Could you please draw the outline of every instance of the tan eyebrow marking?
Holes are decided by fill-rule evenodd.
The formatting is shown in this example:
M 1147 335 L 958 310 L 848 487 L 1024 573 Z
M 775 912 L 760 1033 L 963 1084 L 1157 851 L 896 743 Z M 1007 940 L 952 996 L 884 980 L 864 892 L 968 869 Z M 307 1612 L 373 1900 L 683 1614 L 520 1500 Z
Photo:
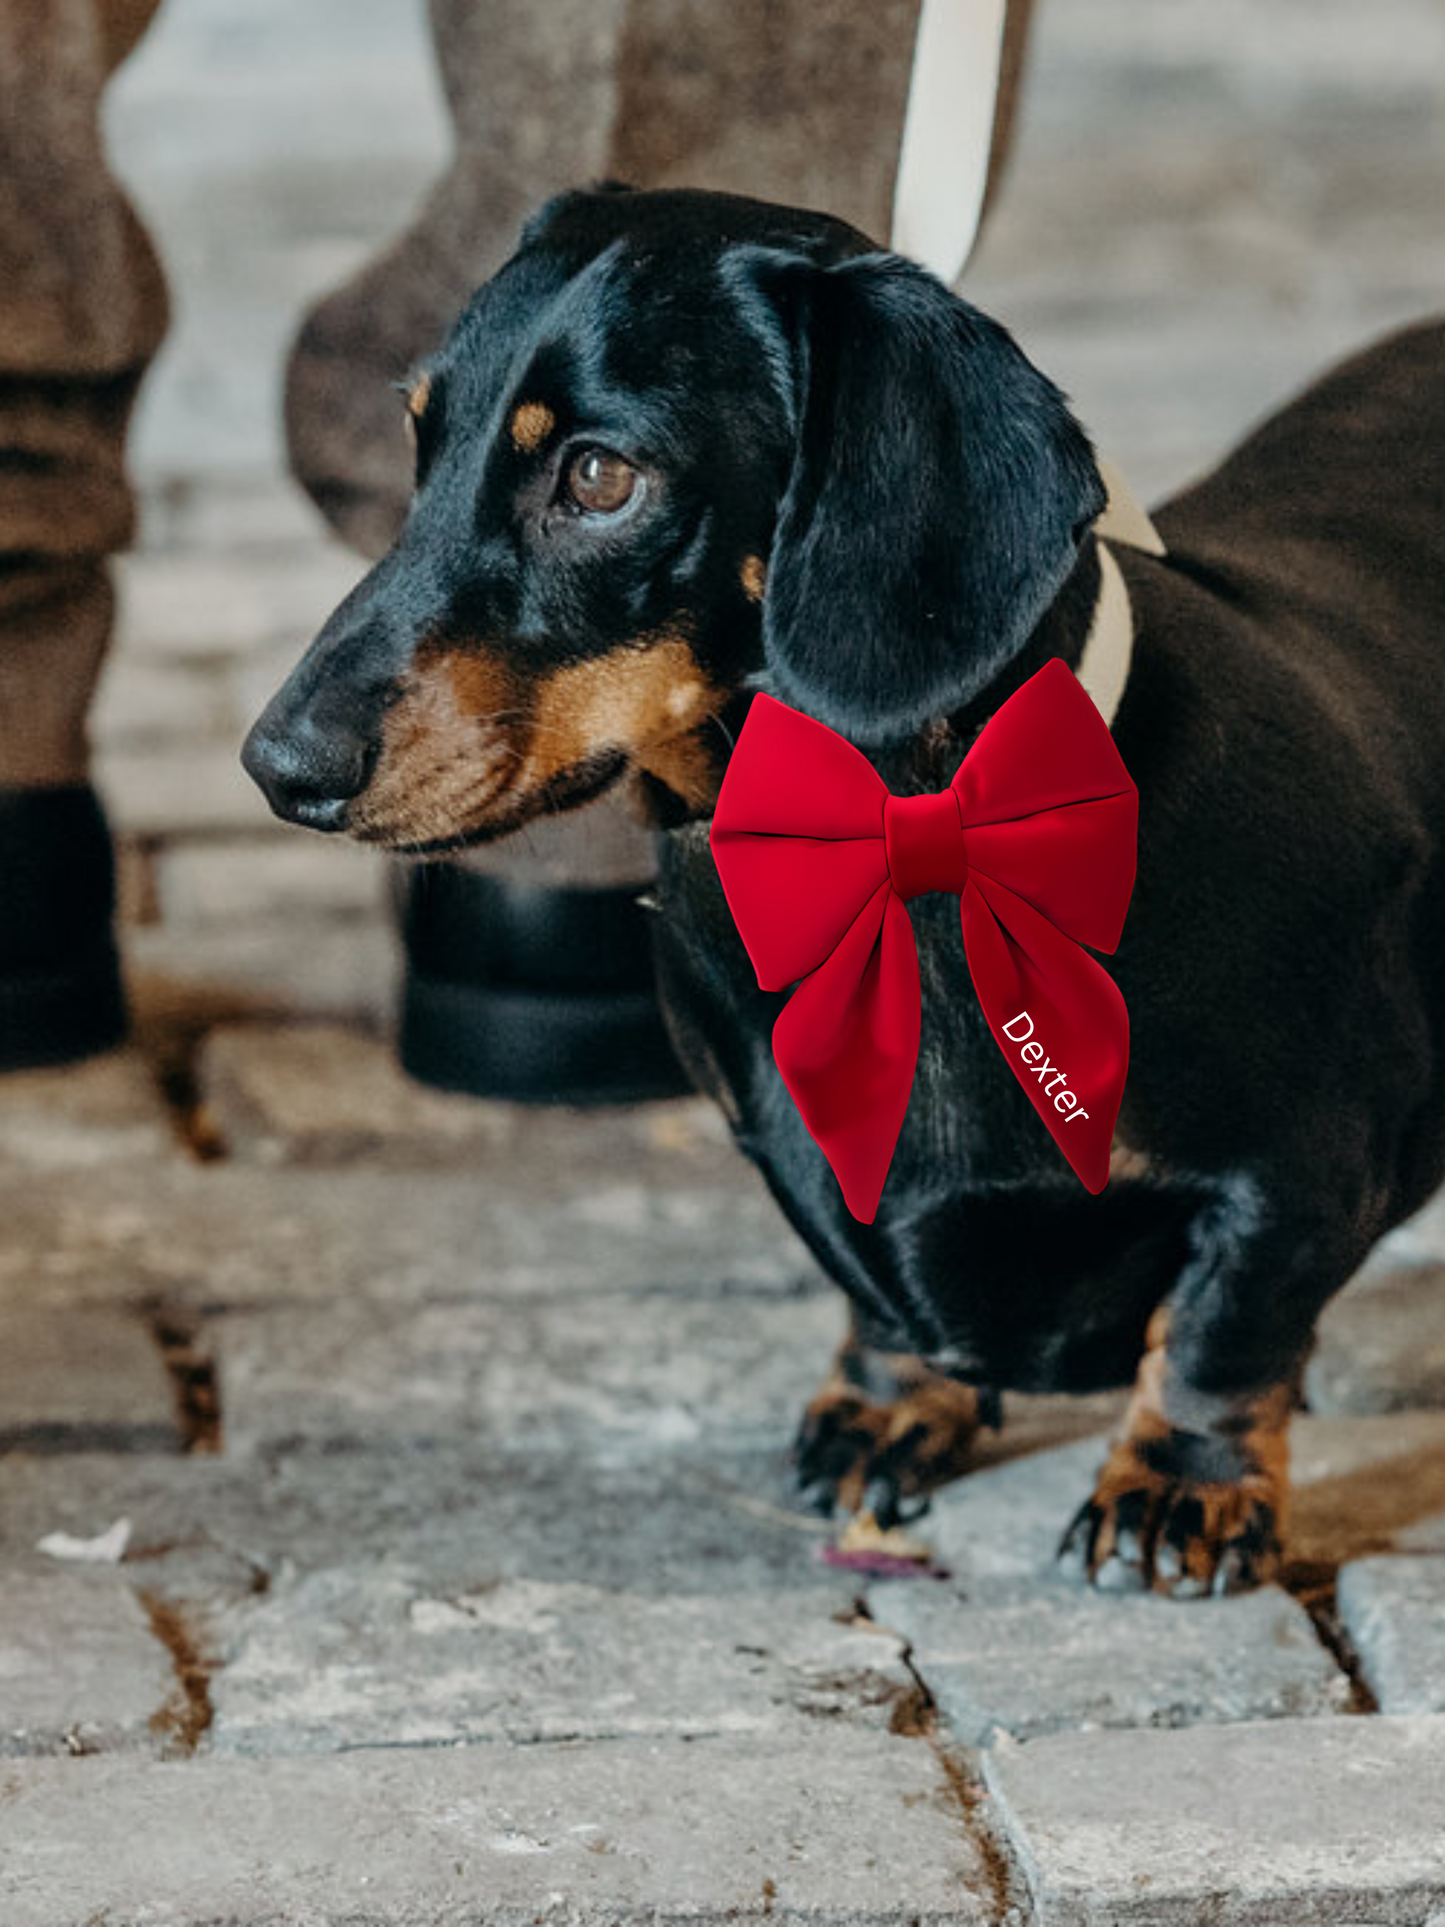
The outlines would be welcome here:
M 759 602 L 763 599 L 766 583 L 766 569 L 761 557 L 752 553 L 744 559 L 741 569 L 740 578 L 743 590 L 748 599 L 754 602 Z
M 521 403 L 513 413 L 510 426 L 511 439 L 517 449 L 524 452 L 534 452 L 555 429 L 556 419 L 552 410 L 542 402 L 530 401 Z
M 407 395 L 406 406 L 413 419 L 419 419 L 424 415 L 431 399 L 432 381 L 430 374 L 424 372 L 417 379 Z

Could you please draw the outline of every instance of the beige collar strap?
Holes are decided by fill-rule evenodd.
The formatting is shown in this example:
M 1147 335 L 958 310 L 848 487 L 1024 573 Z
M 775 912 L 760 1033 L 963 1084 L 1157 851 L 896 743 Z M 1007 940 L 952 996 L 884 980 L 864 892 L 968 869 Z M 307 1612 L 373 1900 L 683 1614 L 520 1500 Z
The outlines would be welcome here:
M 1126 687 L 1132 662 L 1134 630 L 1128 590 L 1118 563 L 1106 541 L 1097 544 L 1101 583 L 1088 635 L 1075 671 L 1076 678 L 1099 710 L 1106 724 L 1112 727 Z
M 894 197 L 891 246 L 921 263 L 951 287 L 961 276 L 974 249 L 988 184 L 1009 0 L 921 0 Z M 1133 624 L 1127 587 L 1109 544 L 1120 544 L 1156 556 L 1165 554 L 1163 541 L 1116 468 L 1101 458 L 1099 465 L 1109 499 L 1094 528 L 1101 570 L 1100 589 L 1090 629 L 1076 674 L 1110 726 L 1122 700 L 1132 658 Z
M 1101 538 L 1157 556 L 1166 554 L 1165 545 L 1149 516 L 1136 499 L 1127 482 L 1115 465 L 1106 458 L 1097 457 L 1097 465 L 1107 493 L 1106 507 L 1094 525 L 1094 533 Z
M 952 287 L 965 268 L 976 240 L 988 183 L 1008 0 L 921 0 L 894 193 L 891 239 L 892 249 L 922 263 Z
M 1126 546 L 1156 557 L 1167 553 L 1157 530 L 1114 466 L 1103 459 L 1098 464 L 1108 492 L 1106 507 L 1094 525 L 1100 572 L 1100 587 L 1089 632 L 1074 674 L 1095 703 L 1107 725 L 1112 726 L 1124 694 L 1133 656 L 1134 625 L 1128 589 L 1111 544 Z

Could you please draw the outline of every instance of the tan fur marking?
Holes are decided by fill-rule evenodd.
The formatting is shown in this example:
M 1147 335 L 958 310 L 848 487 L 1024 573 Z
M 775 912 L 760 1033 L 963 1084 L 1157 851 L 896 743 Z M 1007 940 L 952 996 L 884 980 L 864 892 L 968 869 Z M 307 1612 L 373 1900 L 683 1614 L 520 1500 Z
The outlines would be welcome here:
M 510 432 L 513 445 L 521 452 L 535 452 L 556 428 L 556 417 L 548 406 L 540 402 L 530 401 L 518 405 L 511 419 Z
M 506 665 L 497 657 L 484 650 L 455 650 L 437 653 L 425 667 L 447 679 L 459 715 L 470 718 L 492 719 L 508 709 L 514 697 L 513 679 Z
M 694 732 L 641 753 L 638 758 L 639 767 L 658 780 L 694 814 L 715 801 L 720 779 L 720 769 L 706 742 Z M 652 820 L 652 811 L 644 804 L 644 820 Z
M 1102 1516 L 1090 1563 L 1095 1571 L 1112 1555 L 1118 1538 L 1120 1503 L 1138 1493 L 1146 1494 L 1157 1526 L 1167 1508 L 1184 1493 L 1198 1505 L 1197 1524 L 1183 1549 L 1183 1576 L 1207 1586 L 1226 1547 L 1243 1533 L 1260 1507 L 1272 1513 L 1277 1539 L 1285 1535 L 1290 1495 L 1288 1427 L 1292 1409 L 1292 1389 L 1286 1384 L 1273 1385 L 1240 1400 L 1230 1416 L 1229 1434 L 1241 1453 L 1242 1471 L 1236 1480 L 1173 1482 L 1150 1456 L 1149 1447 L 1167 1439 L 1179 1421 L 1170 1412 L 1167 1354 L 1168 1311 L 1151 1319 L 1149 1341 L 1121 1427 L 1097 1481 L 1092 1502 Z M 1262 1577 L 1272 1570 L 1268 1554 L 1262 1554 Z
M 365 840 L 396 844 L 437 840 L 483 824 L 518 763 L 510 729 L 514 685 L 505 664 L 485 650 L 420 650 L 411 675 L 386 717 L 376 772 L 351 820 L 352 832 Z
M 892 1400 L 873 1399 L 854 1383 L 846 1367 L 852 1340 L 844 1342 L 829 1378 L 805 1410 L 804 1433 L 829 1435 L 837 1458 L 837 1500 L 843 1510 L 855 1514 L 864 1504 L 868 1484 L 880 1460 L 892 1460 L 900 1494 L 911 1495 L 930 1491 L 954 1479 L 966 1469 L 982 1422 L 979 1390 L 936 1374 L 921 1359 L 909 1354 L 874 1354 L 892 1381 Z M 899 1460 L 900 1442 L 908 1440 L 906 1454 Z
M 666 635 L 611 651 L 605 656 L 566 666 L 537 687 L 531 743 L 521 781 L 526 788 L 536 788 L 593 755 L 619 749 L 646 768 L 652 766 L 650 758 L 700 726 L 720 705 L 720 694 L 703 675 L 685 639 Z
M 761 557 L 754 554 L 746 557 L 743 562 L 740 574 L 741 585 L 747 598 L 755 603 L 762 601 L 766 586 L 766 568 Z
M 415 419 L 420 419 L 425 413 L 430 401 L 432 385 L 430 373 L 423 373 L 418 378 L 409 392 L 406 403 L 409 414 Z
M 1111 1147 L 1109 1169 L 1109 1180 L 1126 1182 L 1148 1176 L 1154 1168 L 1153 1162 L 1148 1153 L 1124 1142 L 1116 1136 Z
M 682 636 L 665 633 L 537 678 L 521 678 L 498 656 L 482 647 L 419 649 L 412 672 L 386 716 L 377 770 L 352 819 L 353 832 L 364 839 L 395 844 L 433 841 L 496 823 L 502 810 L 524 821 L 533 798 L 551 782 L 596 756 L 621 751 L 634 766 L 653 773 L 692 808 L 702 807 L 715 789 L 717 774 L 699 730 L 721 706 L 723 693 L 709 682 Z

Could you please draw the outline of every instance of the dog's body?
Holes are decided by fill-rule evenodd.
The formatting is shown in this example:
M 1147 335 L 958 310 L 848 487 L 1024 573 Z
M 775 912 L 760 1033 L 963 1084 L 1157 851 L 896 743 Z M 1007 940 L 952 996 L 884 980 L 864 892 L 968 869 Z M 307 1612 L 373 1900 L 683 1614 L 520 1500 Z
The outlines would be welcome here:
M 1247 1380 L 1291 1369 L 1323 1303 L 1383 1232 L 1425 1200 L 1445 1169 L 1445 864 L 1445 328 L 1429 328 L 1371 351 L 1278 416 L 1208 480 L 1158 513 L 1166 559 L 1119 550 L 1137 628 L 1132 673 L 1113 733 L 1140 792 L 1139 877 L 1123 941 L 1110 967 L 1131 1012 L 1131 1057 L 1114 1178 L 1098 1200 L 1083 1192 L 1040 1129 L 977 1009 L 951 899 L 928 897 L 911 906 L 925 991 L 918 1080 L 875 1226 L 857 1224 L 776 1078 L 768 1037 L 784 998 L 761 992 L 730 920 L 702 827 L 665 838 L 660 936 L 668 1008 L 694 1073 L 722 1099 L 793 1222 L 894 1344 L 950 1358 L 971 1377 L 1017 1388 L 1083 1390 L 1131 1378 L 1150 1315 L 1186 1269 L 1190 1240 L 1309 1239 L 1302 1276 L 1276 1256 L 1245 1316 L 1262 1343 L 1258 1359 L 1230 1358 Z M 878 761 L 896 791 L 925 791 L 946 782 L 968 745 L 967 729 Z M 1029 655 L 1078 651 L 1078 627 Z M 1265 1325 L 1279 1326 L 1283 1352 L 1264 1344 Z
M 552 247 L 564 303 L 592 265 L 714 218 L 710 258 L 738 299 L 738 329 L 718 328 L 717 350 L 735 382 L 739 332 L 757 337 L 772 391 L 791 343 L 792 404 L 717 432 L 730 480 L 694 531 L 684 526 L 682 468 L 660 461 L 642 510 L 605 511 L 617 569 L 641 568 L 615 531 L 672 513 L 671 574 L 650 621 L 638 588 L 630 645 L 584 652 L 530 700 L 546 729 L 510 752 L 523 771 L 486 815 L 418 813 L 411 844 L 511 827 L 529 769 L 542 804 L 568 802 L 624 751 L 664 824 L 658 946 L 664 1002 L 683 1056 L 723 1105 L 789 1218 L 857 1308 L 857 1337 L 802 1439 L 804 1476 L 828 1497 L 918 1491 L 958 1468 L 981 1406 L 960 1384 L 1077 1390 L 1128 1380 L 1146 1354 L 1128 1423 L 1070 1545 L 1099 1582 L 1189 1592 L 1251 1583 L 1273 1569 L 1287 1487 L 1284 1427 L 1318 1311 L 1382 1234 L 1425 1200 L 1445 1170 L 1445 327 L 1423 327 L 1358 357 L 1264 426 L 1217 473 L 1158 513 L 1164 558 L 1118 548 L 1136 628 L 1133 664 L 1113 733 L 1140 793 L 1139 882 L 1112 971 L 1130 1010 L 1131 1061 L 1109 1189 L 1090 1198 L 1062 1162 L 985 1028 L 967 973 L 953 898 L 914 901 L 924 1014 L 917 1082 L 875 1224 L 856 1224 L 779 1080 L 768 1041 L 782 998 L 760 992 L 722 896 L 705 835 L 722 740 L 763 685 L 862 742 L 895 793 L 941 788 L 987 716 L 1051 655 L 1077 665 L 1099 592 L 1097 477 L 1054 393 L 950 296 L 877 261 L 837 224 L 700 196 L 572 196 L 531 234 L 518 261 Z M 477 682 L 497 713 L 517 699 L 518 651 L 468 669 L 452 613 L 444 684 L 407 682 L 439 623 L 413 610 L 407 671 L 367 682 L 382 754 L 349 808 L 363 831 L 426 771 L 455 786 L 463 692 Z M 395 575 L 444 552 L 412 531 L 340 614 L 259 730 L 264 753 L 335 706 L 339 640 L 398 626 Z M 878 465 L 897 442 L 913 493 L 880 539 L 905 548 L 897 584 L 850 572 L 847 492 L 882 491 Z M 555 344 L 542 338 L 502 382 L 491 434 L 517 451 L 568 426 L 558 390 L 530 399 Z M 867 538 L 888 497 L 858 503 L 859 569 L 887 572 Z M 994 459 L 986 484 L 952 446 L 960 422 Z M 412 747 L 429 713 L 451 731 L 446 756 Z M 544 699 L 564 673 L 586 688 L 563 714 Z M 569 762 L 537 749 L 565 723 L 580 743 Z M 645 705 L 637 693 L 679 638 L 687 643 Z M 948 480 L 957 462 L 956 516 L 919 490 Z M 938 378 L 917 394 L 902 340 Z M 465 322 L 437 377 L 456 386 Z M 980 573 L 1011 542 L 1028 565 Z M 870 351 L 885 401 L 871 417 Z M 852 472 L 835 443 L 847 434 L 859 444 Z M 688 337 L 678 351 L 694 367 L 707 346 Z

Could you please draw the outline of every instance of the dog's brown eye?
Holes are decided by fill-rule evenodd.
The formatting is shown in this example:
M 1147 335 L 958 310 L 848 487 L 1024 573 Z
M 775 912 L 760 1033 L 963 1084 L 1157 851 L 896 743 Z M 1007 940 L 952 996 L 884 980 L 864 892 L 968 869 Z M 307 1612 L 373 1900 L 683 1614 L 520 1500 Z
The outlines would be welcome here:
M 601 448 L 591 447 L 581 451 L 571 461 L 566 472 L 565 485 L 568 496 L 575 505 L 591 513 L 608 514 L 617 512 L 632 498 L 638 481 L 637 471 L 620 456 Z

